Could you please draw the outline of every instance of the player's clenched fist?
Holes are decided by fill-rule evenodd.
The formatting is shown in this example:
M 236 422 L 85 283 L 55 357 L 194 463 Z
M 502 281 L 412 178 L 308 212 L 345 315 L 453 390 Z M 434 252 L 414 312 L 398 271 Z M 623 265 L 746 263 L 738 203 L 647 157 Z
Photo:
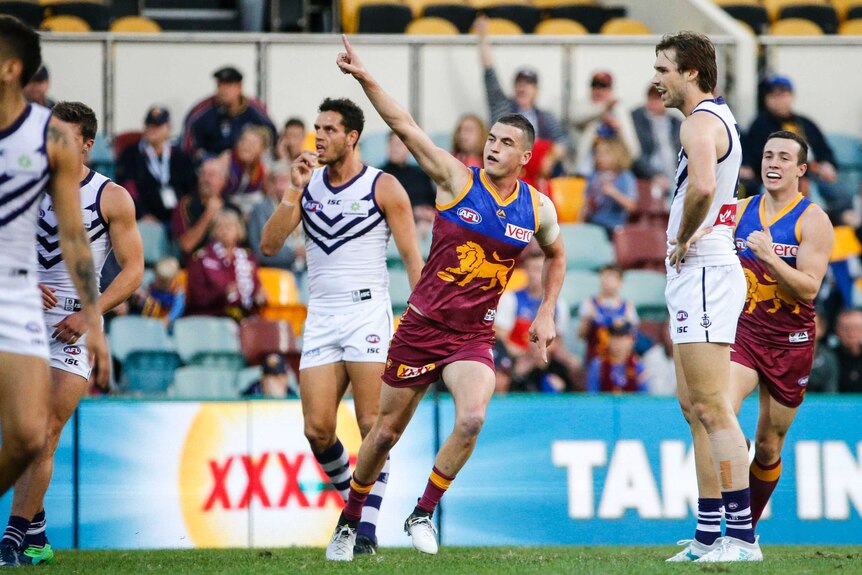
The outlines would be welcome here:
M 753 232 L 747 237 L 746 242 L 747 245 L 758 258 L 765 261 L 766 260 L 773 255 L 772 246 L 772 238 L 768 227 L 763 230 L 757 230 Z

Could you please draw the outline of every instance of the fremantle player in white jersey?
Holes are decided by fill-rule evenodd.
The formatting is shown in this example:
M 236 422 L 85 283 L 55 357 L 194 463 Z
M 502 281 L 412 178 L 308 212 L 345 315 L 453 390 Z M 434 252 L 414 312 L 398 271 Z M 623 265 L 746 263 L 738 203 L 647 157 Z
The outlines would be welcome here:
M 686 116 L 680 128 L 681 152 L 668 230 L 668 249 L 666 298 L 669 311 L 680 402 L 692 432 L 698 471 L 698 526 L 695 539 L 669 561 L 721 562 L 763 560 L 752 528 L 748 476 L 748 449 L 729 397 L 730 371 L 730 344 L 734 343 L 737 321 L 745 300 L 746 282 L 736 253 L 733 232 L 741 152 L 738 125 L 723 99 L 714 95 L 717 78 L 715 48 L 707 36 L 689 31 L 664 36 L 656 47 L 655 74 L 652 80 L 666 107 L 679 109 Z M 720 537 L 722 505 L 726 514 L 726 537 Z M 718 483 L 707 478 L 714 471 Z
M 91 349 L 97 382 L 104 387 L 108 380 L 109 359 L 97 306 L 98 290 L 87 236 L 82 225 L 78 188 L 80 165 L 70 129 L 52 117 L 46 108 L 25 102 L 23 88 L 41 64 L 39 35 L 15 18 L 0 16 L 0 436 L 0 495 L 6 492 L 42 450 L 46 442 L 49 396 L 48 348 L 37 284 L 35 240 L 39 203 L 46 190 L 61 207 L 56 211 L 62 253 L 68 264 L 91 335 Z M 0 565 L 17 565 L 17 555 L 13 547 L 0 545 Z
M 40 205 L 36 240 L 39 284 L 42 294 L 45 328 L 48 334 L 51 374 L 47 441 L 43 449 L 15 484 L 10 518 L 0 545 L 13 545 L 20 550 L 18 559 L 21 564 L 51 563 L 53 551 L 47 540 L 44 498 L 52 476 L 54 454 L 63 428 L 88 390 L 91 367 L 87 356 L 88 334 L 86 317 L 80 309 L 80 299 L 60 250 L 57 225 L 58 202 L 46 196 Z M 97 129 L 97 118 L 92 109 L 79 102 L 59 102 L 53 109 L 53 117 L 71 130 L 74 145 L 78 152 L 78 166 L 80 209 L 93 258 L 95 274 L 99 279 L 106 257 L 113 250 L 121 270 L 98 299 L 99 312 L 104 314 L 126 300 L 141 284 L 144 265 L 142 241 L 136 225 L 134 203 L 128 192 L 105 176 L 85 166 L 84 161 L 93 145 Z
M 327 99 L 321 104 L 315 126 L 316 153 L 304 152 L 291 166 L 291 186 L 262 232 L 261 249 L 266 256 L 278 253 L 288 235 L 302 222 L 306 235 L 309 293 L 308 316 L 305 323 L 299 379 L 306 434 L 315 457 L 345 499 L 351 478 L 347 453 L 336 435 L 337 406 L 351 383 L 357 421 L 363 438 L 377 418 L 382 375 L 394 326 L 388 289 L 389 279 L 386 264 L 387 247 L 391 233 L 406 267 L 411 287 L 418 281 L 422 266 L 408 194 L 393 176 L 361 163 L 356 148 L 364 123 L 363 111 L 349 99 Z M 388 461 L 364 507 L 355 552 L 368 554 L 376 552 L 376 522 L 389 471 Z

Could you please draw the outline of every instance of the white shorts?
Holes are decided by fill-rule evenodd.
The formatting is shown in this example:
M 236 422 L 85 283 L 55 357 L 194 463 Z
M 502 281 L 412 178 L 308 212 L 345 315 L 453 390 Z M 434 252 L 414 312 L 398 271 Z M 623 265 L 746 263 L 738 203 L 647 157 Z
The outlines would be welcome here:
M 303 331 L 303 340 L 300 370 L 307 368 L 339 362 L 364 362 L 385 363 L 391 338 L 393 334 L 393 317 L 389 299 L 383 302 L 374 302 L 362 306 L 355 312 L 337 315 L 309 314 L 306 319 Z
M 665 295 L 670 316 L 670 334 L 674 344 L 689 343 L 734 343 L 738 319 L 742 311 L 746 295 L 746 281 L 741 265 L 737 263 L 732 265 L 701 267 L 684 267 L 678 274 L 674 269 L 668 273 Z
M 47 360 L 49 355 L 42 308 L 42 301 L 35 273 L 25 273 L 20 270 L 12 270 L 0 268 L 0 351 L 25 355 L 36 356 Z
M 55 309 L 45 310 L 45 328 L 49 337 L 50 360 L 50 367 L 74 374 L 88 380 L 92 369 L 90 364 L 88 351 L 86 345 L 87 337 L 86 333 L 73 344 L 68 344 L 51 337 L 56 325 L 69 315 L 68 311 Z M 65 298 L 60 297 L 61 302 L 60 307 Z

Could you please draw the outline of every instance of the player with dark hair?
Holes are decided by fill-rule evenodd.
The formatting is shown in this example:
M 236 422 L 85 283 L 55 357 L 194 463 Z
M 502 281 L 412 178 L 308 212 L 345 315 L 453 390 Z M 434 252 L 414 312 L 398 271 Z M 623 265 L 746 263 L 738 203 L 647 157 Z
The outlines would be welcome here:
M 40 66 L 41 54 L 38 34 L 15 18 L 0 16 L 0 161 L 0 288 L 0 482 L 0 494 L 5 493 L 43 452 L 47 441 L 50 402 L 48 341 L 42 311 L 42 301 L 37 283 L 37 259 L 35 242 L 40 203 L 47 189 L 55 205 L 56 235 L 83 313 L 82 322 L 88 328 L 90 359 L 94 368 L 96 383 L 106 388 L 108 380 L 109 359 L 98 307 L 98 289 L 88 237 L 82 224 L 79 195 L 80 159 L 72 130 L 43 107 L 25 102 L 23 88 Z M 19 565 L 19 547 L 4 543 L 0 547 L 0 565 Z M 30 520 L 19 534 L 22 539 Z
M 412 287 L 418 280 L 422 267 L 409 198 L 401 184 L 392 176 L 361 163 L 355 150 L 364 126 L 364 113 L 349 99 L 327 99 L 321 104 L 315 126 L 316 153 L 304 152 L 291 164 L 291 186 L 261 232 L 261 251 L 266 255 L 276 254 L 301 220 L 305 231 L 310 302 L 304 329 L 299 378 L 305 429 L 313 454 L 340 494 L 346 499 L 350 475 L 347 452 L 336 434 L 338 406 L 350 383 L 361 436 L 366 436 L 377 416 L 384 363 L 393 328 L 386 262 L 387 247 L 391 233 L 403 259 Z M 355 549 L 359 553 L 374 553 L 377 545 L 376 521 L 390 471 L 388 465 L 378 472 L 372 496 L 366 503 Z
M 554 312 L 565 271 L 565 255 L 554 208 L 549 199 L 517 179 L 523 166 L 530 160 L 534 134 L 532 125 L 520 114 L 504 115 L 491 127 L 484 151 L 485 169 L 468 168 L 448 152 L 437 147 L 409 114 L 381 89 L 344 37 L 345 52 L 338 55 L 337 66 L 357 80 L 382 118 L 406 145 L 422 168 L 437 183 L 437 211 L 430 254 L 391 344 L 384 374 L 379 417 L 363 440 L 350 486 L 349 497 L 325 554 L 328 560 L 352 561 L 357 526 L 363 505 L 390 452 L 409 422 L 419 402 L 431 384 L 441 376 L 455 402 L 455 428 L 439 450 L 423 495 L 404 525 L 416 550 L 434 555 L 439 550 L 431 517 L 443 495 L 471 454 L 485 419 L 486 409 L 495 388 L 493 325 L 498 301 L 510 277 L 517 257 L 535 235 L 546 256 L 542 302 L 529 332 L 529 340 L 538 345 L 543 358 L 547 363 L 547 347 L 555 338 Z

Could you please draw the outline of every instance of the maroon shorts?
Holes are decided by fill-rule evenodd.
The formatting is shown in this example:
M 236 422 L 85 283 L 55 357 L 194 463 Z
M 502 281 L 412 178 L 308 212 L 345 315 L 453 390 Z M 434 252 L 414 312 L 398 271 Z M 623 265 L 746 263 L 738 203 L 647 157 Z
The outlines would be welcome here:
M 765 385 L 771 397 L 781 404 L 791 408 L 798 407 L 803 401 L 813 363 L 814 341 L 792 348 L 770 347 L 749 337 L 743 330 L 738 329 L 735 342 L 731 347 L 731 361 L 757 371 L 761 384 Z
M 406 387 L 426 385 L 435 382 L 441 375 L 442 369 L 445 365 L 458 361 L 475 361 L 485 364 L 494 371 L 493 349 L 495 340 L 494 333 L 464 333 L 451 331 L 447 327 L 421 315 L 410 308 L 403 314 L 389 347 L 388 356 L 382 380 L 391 387 Z

